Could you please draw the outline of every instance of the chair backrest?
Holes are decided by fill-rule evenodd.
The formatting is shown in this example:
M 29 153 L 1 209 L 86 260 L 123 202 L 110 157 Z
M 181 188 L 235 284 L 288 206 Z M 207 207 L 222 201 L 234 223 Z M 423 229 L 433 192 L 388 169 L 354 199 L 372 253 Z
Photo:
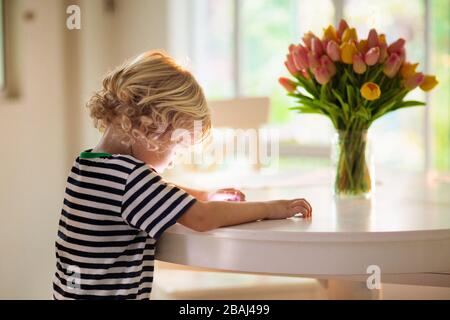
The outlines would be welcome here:
M 226 100 L 212 100 L 207 102 L 211 110 L 211 114 L 212 126 L 217 129 L 225 128 L 249 130 L 250 129 L 258 130 L 263 125 L 268 123 L 270 112 L 270 99 L 267 97 L 251 97 L 247 98 L 241 98 Z M 256 163 L 253 164 L 253 168 L 257 170 L 261 169 L 261 160 L 259 155 L 260 143 L 259 135 L 257 132 L 255 149 Z
M 257 129 L 268 122 L 270 111 L 270 101 L 268 97 L 253 97 L 249 98 L 241 98 L 225 100 L 211 100 L 207 102 L 211 110 L 212 125 L 216 128 L 222 128 L 224 127 L 238 129 Z

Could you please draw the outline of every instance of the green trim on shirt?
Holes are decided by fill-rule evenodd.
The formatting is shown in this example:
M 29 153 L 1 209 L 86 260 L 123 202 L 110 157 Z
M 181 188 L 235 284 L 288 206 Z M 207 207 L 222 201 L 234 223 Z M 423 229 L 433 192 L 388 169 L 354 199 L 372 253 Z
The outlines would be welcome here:
M 94 153 L 89 151 L 85 151 L 80 153 L 80 159 L 100 158 L 103 157 L 110 157 L 113 155 L 109 153 Z

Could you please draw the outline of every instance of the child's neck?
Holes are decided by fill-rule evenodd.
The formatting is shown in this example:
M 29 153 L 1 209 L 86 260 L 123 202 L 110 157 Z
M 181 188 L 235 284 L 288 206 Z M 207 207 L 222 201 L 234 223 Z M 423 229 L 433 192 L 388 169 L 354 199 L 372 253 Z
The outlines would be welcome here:
M 114 131 L 111 127 L 108 127 L 102 137 L 98 144 L 93 148 L 92 152 L 99 153 L 122 154 L 128 155 L 132 155 L 131 146 L 125 144 L 121 142 L 118 135 Z

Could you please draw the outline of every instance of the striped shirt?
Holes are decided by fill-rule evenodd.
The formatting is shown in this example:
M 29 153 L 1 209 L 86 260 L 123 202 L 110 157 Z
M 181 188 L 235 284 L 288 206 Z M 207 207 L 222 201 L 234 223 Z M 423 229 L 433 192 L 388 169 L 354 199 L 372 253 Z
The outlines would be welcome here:
M 166 182 L 152 169 L 144 163 L 129 155 L 94 153 L 89 150 L 81 153 L 74 163 L 68 178 L 56 242 L 56 270 L 53 282 L 53 299 L 149 299 L 152 287 L 155 243 L 165 229 L 174 224 L 178 219 L 195 201 L 193 197 L 177 187 Z

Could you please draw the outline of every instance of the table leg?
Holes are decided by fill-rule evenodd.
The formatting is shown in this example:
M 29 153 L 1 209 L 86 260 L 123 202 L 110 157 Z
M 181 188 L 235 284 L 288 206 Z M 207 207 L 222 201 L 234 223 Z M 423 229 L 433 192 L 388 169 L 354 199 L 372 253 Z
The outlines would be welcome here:
M 332 300 L 375 300 L 381 299 L 381 289 L 369 289 L 365 281 L 354 281 L 333 279 L 329 279 L 326 284 L 322 283 L 324 287 L 327 290 L 328 298 Z

